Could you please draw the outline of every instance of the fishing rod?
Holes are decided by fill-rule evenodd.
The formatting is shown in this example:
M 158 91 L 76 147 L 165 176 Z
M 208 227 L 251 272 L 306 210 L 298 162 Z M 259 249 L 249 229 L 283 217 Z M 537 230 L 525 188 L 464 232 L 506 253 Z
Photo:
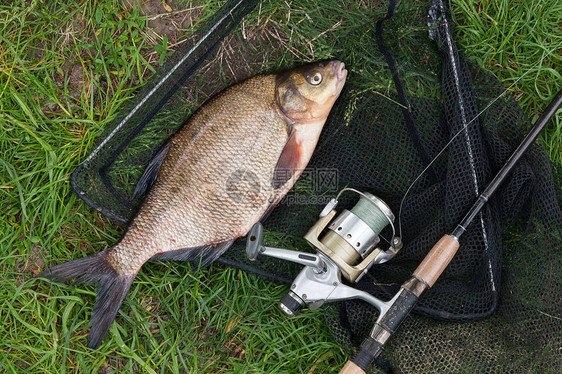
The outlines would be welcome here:
M 362 343 L 359 351 L 353 359 L 347 362 L 339 374 L 357 374 L 364 373 L 371 362 L 381 354 L 383 347 L 396 331 L 402 322 L 410 313 L 426 290 L 432 287 L 443 272 L 459 249 L 459 240 L 470 224 L 490 198 L 506 178 L 523 155 L 534 142 L 562 104 L 562 89 L 549 104 L 532 128 L 501 169 L 487 186 L 467 213 L 450 234 L 446 234 L 438 241 L 413 273 L 411 278 L 406 281 L 396 295 L 390 302 L 388 309 L 380 315 L 369 335 Z

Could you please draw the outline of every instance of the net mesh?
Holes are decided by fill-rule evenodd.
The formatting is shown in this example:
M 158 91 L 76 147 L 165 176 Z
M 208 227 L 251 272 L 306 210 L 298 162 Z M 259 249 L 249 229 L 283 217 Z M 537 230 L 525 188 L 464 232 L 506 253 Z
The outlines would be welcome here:
M 380 298 L 389 299 L 409 276 L 440 237 L 453 229 L 523 137 L 530 123 L 515 101 L 492 75 L 467 62 L 452 40 L 452 26 L 445 7 L 439 0 L 432 3 L 384 4 L 373 7 L 349 24 L 347 39 L 332 42 L 335 56 L 345 61 L 352 74 L 328 120 L 307 171 L 266 222 L 265 244 L 309 251 L 302 237 L 315 221 L 324 204 L 346 185 L 381 197 L 399 217 L 404 247 L 393 260 L 373 268 L 356 286 Z M 435 286 L 424 295 L 412 316 L 407 319 L 372 370 L 408 372 L 562 372 L 562 257 L 561 170 L 550 163 L 543 147 L 535 143 L 461 238 L 461 248 Z M 217 45 L 221 49 L 229 40 L 218 43 L 256 3 L 252 2 L 228 2 L 157 74 L 101 136 L 89 157 L 73 175 L 73 189 L 97 210 L 122 223 L 128 222 L 141 202 L 130 200 L 134 187 L 148 161 L 203 100 L 221 87 L 216 81 L 196 89 L 194 84 L 214 75 L 212 68 L 195 70 Z M 377 316 L 376 309 L 358 300 L 326 305 L 326 324 L 342 347 L 352 354 L 369 332 Z M 283 282 L 291 282 L 301 268 L 283 261 L 260 257 L 254 263 L 247 260 L 241 239 L 220 261 Z M 263 34 L 250 42 L 246 39 L 236 42 L 237 55 L 255 56 L 264 48 L 282 48 Z M 343 197 L 341 207 L 350 208 L 354 200 Z M 446 149 L 429 167 L 429 163 L 457 133 Z M 251 67 L 233 80 L 260 69 Z M 200 36 L 210 30 L 216 33 L 206 40 Z M 177 75 L 166 76 L 173 66 L 178 66 Z M 156 89 L 154 97 L 142 102 L 143 98 Z M 225 21 L 224 27 L 211 28 Z M 184 62 L 181 57 L 193 52 Z M 353 54 L 348 52 L 352 40 Z

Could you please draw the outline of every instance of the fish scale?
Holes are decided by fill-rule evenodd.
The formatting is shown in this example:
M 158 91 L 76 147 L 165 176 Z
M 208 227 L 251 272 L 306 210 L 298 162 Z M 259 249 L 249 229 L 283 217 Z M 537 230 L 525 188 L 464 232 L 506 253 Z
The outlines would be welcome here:
M 92 312 L 88 347 L 98 347 L 115 317 L 136 275 L 146 261 L 151 259 L 168 260 L 190 260 L 202 266 L 210 264 L 231 246 L 234 240 L 246 234 L 255 223 L 266 216 L 294 184 L 309 160 L 327 116 L 345 83 L 347 72 L 339 60 L 303 66 L 282 74 L 260 75 L 226 89 L 201 107 L 156 155 L 141 178 L 137 187 L 142 192 L 156 178 L 141 207 L 121 240 L 114 246 L 96 254 L 55 266 L 38 275 L 61 282 L 78 277 L 77 283 L 97 283 L 97 296 Z

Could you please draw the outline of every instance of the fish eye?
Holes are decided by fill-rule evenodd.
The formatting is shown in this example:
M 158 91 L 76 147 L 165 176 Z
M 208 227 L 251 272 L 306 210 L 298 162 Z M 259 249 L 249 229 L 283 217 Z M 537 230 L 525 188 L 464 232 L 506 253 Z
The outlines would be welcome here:
M 322 74 L 318 72 L 317 72 L 312 75 L 307 75 L 307 77 L 306 77 L 308 82 L 313 85 L 317 85 L 321 83 L 322 81 Z

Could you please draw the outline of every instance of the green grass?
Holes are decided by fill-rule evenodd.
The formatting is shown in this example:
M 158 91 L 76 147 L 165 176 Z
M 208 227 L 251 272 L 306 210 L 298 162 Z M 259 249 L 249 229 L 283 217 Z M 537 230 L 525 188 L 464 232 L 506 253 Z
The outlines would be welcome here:
M 456 1 L 453 13 L 457 24 L 456 33 L 458 42 L 463 48 L 470 60 L 484 67 L 497 77 L 506 87 L 515 83 L 511 90 L 528 116 L 534 121 L 542 111 L 546 105 L 562 87 L 562 31 L 559 18 L 562 13 L 562 3 L 555 0 L 548 1 L 523 1 L 519 2 L 499 1 L 470 2 Z M 552 160 L 562 166 L 562 117 L 559 111 L 548 128 L 542 133 L 542 138 L 546 145 Z M 541 61 L 548 53 L 548 57 Z
M 166 12 L 148 17 L 135 9 L 133 0 L 59 1 L 15 1 L 0 8 L 0 212 L 0 372 L 58 373 L 63 372 L 186 372 L 239 373 L 252 372 L 311 373 L 338 372 L 347 357 L 330 336 L 321 311 L 307 311 L 297 318 L 288 319 L 277 310 L 277 303 L 287 288 L 218 264 L 204 271 L 191 272 L 190 264 L 147 264 L 138 275 L 115 323 L 98 351 L 86 350 L 87 324 L 94 298 L 94 287 L 56 285 L 29 279 L 48 266 L 102 250 L 116 242 L 123 230 L 90 209 L 70 191 L 69 175 L 84 158 L 96 137 L 158 66 L 167 48 L 184 39 L 157 36 L 148 25 L 155 20 L 169 17 Z M 526 113 L 533 119 L 562 86 L 560 74 L 562 33 L 559 21 L 562 8 L 558 1 L 501 1 L 472 3 L 455 1 L 454 17 L 458 25 L 456 34 L 468 57 L 497 76 L 507 86 L 526 73 L 511 89 Z M 268 55 L 265 64 L 256 64 L 255 71 L 267 70 L 296 61 L 345 56 L 340 38 L 367 16 L 357 12 L 363 2 L 345 8 L 336 0 L 331 0 L 320 6 L 314 1 L 294 2 L 289 10 L 286 1 L 268 0 L 244 22 L 244 33 L 253 28 L 277 37 L 286 47 L 281 53 Z M 562 165 L 562 118 L 560 113 L 542 136 L 553 161 Z M 194 26 L 218 9 L 217 1 L 197 3 Z M 189 2 L 172 3 L 173 12 L 184 10 Z M 537 66 L 529 69 L 551 49 L 558 49 Z M 229 79 L 226 67 L 220 74 L 223 83 Z M 194 28 L 187 26 L 179 33 L 190 35 Z

